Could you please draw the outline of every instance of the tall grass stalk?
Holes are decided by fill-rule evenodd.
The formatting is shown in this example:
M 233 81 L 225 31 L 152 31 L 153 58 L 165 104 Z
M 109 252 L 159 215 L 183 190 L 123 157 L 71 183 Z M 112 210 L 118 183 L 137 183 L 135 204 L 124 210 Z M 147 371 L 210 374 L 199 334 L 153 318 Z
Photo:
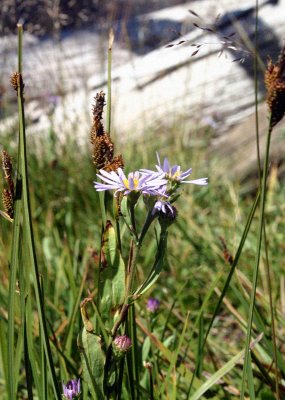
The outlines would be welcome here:
M 254 89 L 255 97 L 254 101 L 255 105 L 255 119 L 256 141 L 257 160 L 257 164 L 259 180 L 259 186 L 261 187 L 262 183 L 261 166 L 260 151 L 259 128 L 258 98 L 258 70 L 260 66 L 258 62 L 258 39 L 259 33 L 258 20 L 259 4 L 259 0 L 256 0 L 255 9 L 255 41 L 254 64 L 254 82 L 255 86 Z M 268 248 L 268 244 L 266 234 L 266 227 L 264 223 L 263 228 L 263 232 L 265 252 L 265 260 L 266 276 L 267 280 L 269 301 L 270 309 L 271 323 L 271 327 L 273 343 L 273 352 L 275 368 L 275 380 L 276 392 L 277 400 L 280 398 L 279 389 L 278 365 L 277 360 L 277 348 L 275 326 L 275 320 L 272 297 L 272 289 L 270 272 L 269 265 Z
M 250 345 L 252 326 L 255 303 L 256 290 L 257 286 L 257 282 L 262 242 L 265 219 L 266 186 L 269 163 L 269 157 L 270 143 L 272 131 L 271 117 L 270 119 L 269 126 L 266 143 L 264 163 L 263 168 L 261 189 L 260 202 L 260 210 L 258 232 L 256 255 L 253 278 L 252 283 L 252 289 L 250 299 L 248 322 L 246 338 L 245 351 L 245 360 L 243 370 L 241 392 L 240 398 L 243 400 L 245 393 L 246 378 L 249 370 L 249 363 L 251 362 L 250 351 Z
M 14 374 L 14 321 L 15 316 L 14 311 L 14 303 L 15 283 L 17 270 L 26 276 L 21 279 L 22 283 L 29 281 L 29 265 L 31 265 L 38 312 L 41 330 L 43 337 L 43 344 L 46 356 L 55 397 L 60 399 L 61 395 L 58 385 L 50 347 L 45 317 L 44 306 L 44 302 L 40 286 L 39 271 L 36 258 L 35 246 L 31 218 L 28 177 L 25 125 L 23 84 L 22 77 L 22 51 L 23 27 L 19 23 L 18 28 L 18 63 L 17 86 L 19 125 L 19 142 L 16 187 L 15 218 L 12 242 L 12 256 L 10 281 L 9 312 L 9 326 L 8 330 L 9 336 L 9 398 L 14 400 L 16 393 Z M 24 305 L 26 293 L 24 288 L 20 288 L 20 296 L 22 305 Z M 35 352 L 28 345 L 29 358 L 32 363 L 34 362 Z M 22 323 L 33 324 L 33 319 L 27 318 L 25 310 Z M 21 231 L 23 236 L 23 241 L 19 240 Z M 23 263 L 19 261 L 23 255 Z M 28 377 L 29 371 L 25 370 Z M 32 296 L 29 292 L 27 296 Z M 23 248 L 19 247 L 21 243 Z
M 111 131 L 111 113 L 112 97 L 111 99 L 112 93 L 112 50 L 114 39 L 114 33 L 112 27 L 109 32 L 108 54 L 108 75 L 107 79 L 108 85 L 107 108 L 107 122 L 106 120 L 107 131 L 110 135 Z

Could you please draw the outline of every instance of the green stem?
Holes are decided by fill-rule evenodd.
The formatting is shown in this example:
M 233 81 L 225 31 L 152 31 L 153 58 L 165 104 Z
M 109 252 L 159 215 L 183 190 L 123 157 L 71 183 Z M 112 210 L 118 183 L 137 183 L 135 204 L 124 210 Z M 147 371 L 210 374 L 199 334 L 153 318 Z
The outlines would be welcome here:
M 126 288 L 125 298 L 123 306 L 118 319 L 114 325 L 112 329 L 112 336 L 114 337 L 121 324 L 122 324 L 127 317 L 130 305 L 128 302 L 133 289 L 133 284 L 136 271 L 136 263 L 140 247 L 136 244 L 135 243 L 133 239 L 131 241 L 129 257 L 127 269 Z
M 140 235 L 137 234 L 136 229 L 135 219 L 134 204 L 130 205 L 130 214 L 132 227 L 131 228 L 131 232 L 136 238 L 131 240 L 130 250 L 127 269 L 126 284 L 126 290 L 124 303 L 119 318 L 115 324 L 112 330 L 112 336 L 114 337 L 118 329 L 122 323 L 127 317 L 130 304 L 128 302 L 133 290 L 134 281 L 136 272 L 136 266 L 137 260 L 142 243 L 145 236 L 150 226 L 154 219 L 154 217 L 150 211 L 148 214 L 141 232 Z
M 260 154 L 259 133 L 259 128 L 258 107 L 258 16 L 259 2 L 260 1 L 256 0 L 256 5 L 255 10 L 256 8 L 255 19 L 255 42 L 254 63 L 254 78 L 255 88 L 254 92 L 255 110 L 255 123 L 256 139 L 257 161 L 259 179 L 261 182 L 261 167 Z
M 108 58 L 108 93 L 107 112 L 107 131 L 110 136 L 111 128 L 111 84 L 112 80 L 111 76 L 112 68 L 112 47 L 114 39 L 114 34 L 112 29 L 110 29 L 109 36 Z
M 244 398 L 246 377 L 248 369 L 248 365 L 250 361 L 250 345 L 252 325 L 253 321 L 253 317 L 255 302 L 255 298 L 257 283 L 259 267 L 261 248 L 263 232 L 264 220 L 265 212 L 266 192 L 266 188 L 267 174 L 269 162 L 269 154 L 271 135 L 272 131 L 271 120 L 270 122 L 266 145 L 266 150 L 264 162 L 262 179 L 261 190 L 261 198 L 259 223 L 257 247 L 255 265 L 253 277 L 253 281 L 251 294 L 250 301 L 248 322 L 248 326 L 246 339 L 245 352 L 245 359 L 243 371 L 241 392 L 240 399 L 243 400 Z
M 275 321 L 273 304 L 272 293 L 272 289 L 270 271 L 269 260 L 267 242 L 266 229 L 264 224 L 263 228 L 263 231 L 265 247 L 265 257 L 266 261 L 265 264 L 267 279 L 268 286 L 269 300 L 270 313 L 271 323 L 272 341 L 273 345 L 273 356 L 275 367 L 275 384 L 276 396 L 277 400 L 280 400 L 279 383 L 278 366 L 277 347 L 276 338 Z
M 138 243 L 139 247 L 141 245 L 146 234 L 151 224 L 155 218 L 156 217 L 152 214 L 152 210 L 150 211 L 149 211 L 143 227 L 138 239 Z
M 20 153 L 20 171 L 22 175 L 22 193 L 23 215 L 23 231 L 26 236 L 27 247 L 30 255 L 30 261 L 33 273 L 34 281 L 34 286 L 39 317 L 40 324 L 43 335 L 43 341 L 51 377 L 55 398 L 61 399 L 61 394 L 58 385 L 54 367 L 47 329 L 43 302 L 41 292 L 38 267 L 36 257 L 35 246 L 32 226 L 30 204 L 29 194 L 28 177 L 27 158 L 26 141 L 25 128 L 24 105 L 23 89 L 19 78 L 18 87 L 18 98 L 19 120 L 19 131 Z M 18 28 L 19 42 L 21 46 L 22 41 L 23 27 L 19 23 Z

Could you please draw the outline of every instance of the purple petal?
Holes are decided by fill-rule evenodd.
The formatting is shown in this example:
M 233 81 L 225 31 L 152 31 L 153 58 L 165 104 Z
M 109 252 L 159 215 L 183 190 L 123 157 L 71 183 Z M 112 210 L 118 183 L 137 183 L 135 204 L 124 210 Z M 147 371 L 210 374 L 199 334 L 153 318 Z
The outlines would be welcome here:
M 128 180 L 129 188 L 130 190 L 134 190 L 135 186 L 133 177 L 131 177 L 129 176 Z
M 192 170 L 192 168 L 189 168 L 189 169 L 180 174 L 180 179 L 183 180 L 188 176 L 191 174 Z
M 169 173 L 170 169 L 170 167 L 169 162 L 167 158 L 165 158 L 164 161 L 163 166 L 163 170 L 165 173 Z

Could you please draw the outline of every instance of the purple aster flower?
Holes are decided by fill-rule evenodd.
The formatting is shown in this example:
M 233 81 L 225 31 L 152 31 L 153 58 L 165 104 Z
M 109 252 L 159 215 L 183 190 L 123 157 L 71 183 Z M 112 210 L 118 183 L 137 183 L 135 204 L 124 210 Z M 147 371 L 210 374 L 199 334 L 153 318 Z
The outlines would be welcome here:
M 190 168 L 184 172 L 181 170 L 181 166 L 177 165 L 170 166 L 169 162 L 167 158 L 165 158 L 163 164 L 161 164 L 160 159 L 158 153 L 156 153 L 157 155 L 158 165 L 156 165 L 157 170 L 159 175 L 160 174 L 164 173 L 164 177 L 170 181 L 173 181 L 177 183 L 190 183 L 198 185 L 206 185 L 208 184 L 207 179 L 209 178 L 202 178 L 194 180 L 190 180 L 190 181 L 185 180 L 191 173 L 192 172 L 192 168 Z M 144 174 L 150 174 L 151 172 L 152 171 L 148 170 L 145 169 L 140 171 Z
M 65 397 L 66 400 L 71 400 L 75 397 L 80 393 L 80 379 L 77 380 L 72 380 L 68 381 L 66 385 L 63 384 L 63 393 Z
M 124 195 L 128 195 L 132 191 L 140 192 L 144 194 L 155 195 L 160 195 L 159 191 L 161 187 L 167 183 L 167 181 L 164 177 L 165 173 L 156 173 L 142 174 L 141 172 L 137 171 L 129 173 L 127 178 L 126 176 L 120 167 L 116 172 L 114 171 L 108 172 L 104 170 L 100 170 L 98 176 L 104 183 L 95 182 L 95 189 L 98 191 L 115 190 L 115 197 L 117 192 L 123 192 Z
M 160 303 L 156 298 L 149 298 L 147 303 L 147 307 L 148 311 L 152 312 L 150 313 L 154 313 L 158 310 Z

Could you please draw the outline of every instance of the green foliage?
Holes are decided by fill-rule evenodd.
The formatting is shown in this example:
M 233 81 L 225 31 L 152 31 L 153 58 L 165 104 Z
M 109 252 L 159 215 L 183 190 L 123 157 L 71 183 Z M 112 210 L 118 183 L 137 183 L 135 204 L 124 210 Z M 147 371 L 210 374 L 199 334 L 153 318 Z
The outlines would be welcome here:
M 146 311 L 146 294 L 137 301 L 136 312 L 140 325 L 137 334 L 143 350 L 140 367 L 141 379 L 139 385 L 142 397 L 152 392 L 155 399 L 162 388 L 161 371 L 171 377 L 160 396 L 164 397 L 173 392 L 173 378 L 175 382 L 177 398 L 185 398 L 196 366 L 195 360 L 199 343 L 199 318 L 203 319 L 206 331 L 219 299 L 219 291 L 223 288 L 230 269 L 223 256 L 223 250 L 219 237 L 223 235 L 230 253 L 234 254 L 242 234 L 252 203 L 251 194 L 242 197 L 236 202 L 240 189 L 238 185 L 226 181 L 221 185 L 220 176 L 211 175 L 209 188 L 200 190 L 184 189 L 183 198 L 177 200 L 179 213 L 177 222 L 169 228 L 167 253 L 163 270 L 151 294 L 161 301 L 160 311 L 154 315 Z M 28 144 L 30 164 L 30 189 L 36 249 L 42 272 L 47 318 L 52 324 L 56 340 L 51 348 L 54 356 L 64 382 L 80 373 L 79 353 L 75 339 L 83 328 L 79 316 L 79 302 L 90 293 L 96 294 L 99 268 L 98 257 L 100 249 L 101 223 L 98 198 L 92 185 L 95 175 L 91 165 L 88 151 L 82 148 L 78 152 L 77 143 L 69 143 L 57 151 L 55 166 L 51 167 L 50 155 L 30 153 L 32 147 Z M 235 273 L 226 292 L 226 300 L 214 322 L 205 352 L 201 379 L 205 382 L 204 371 L 212 376 L 223 366 L 243 350 L 245 326 L 248 309 L 248 294 L 250 290 L 251 263 L 254 257 L 256 239 L 255 230 L 256 222 L 254 218 Z M 253 358 L 253 379 L 257 388 L 260 382 L 262 386 L 255 398 L 265 398 L 275 389 L 272 376 L 265 366 L 271 364 L 273 355 L 269 313 L 268 290 L 262 262 L 258 284 L 257 313 L 254 321 L 257 331 L 266 333 L 254 350 L 259 363 Z M 282 256 L 284 217 L 282 202 L 285 188 L 276 181 L 270 187 L 268 211 L 268 232 L 270 243 L 271 270 L 276 276 L 272 283 L 272 291 L 275 301 L 278 335 L 282 335 L 285 322 L 281 309 L 280 292 L 282 285 Z M 238 393 L 241 377 L 239 362 L 208 392 L 208 396 L 219 398 L 234 398 L 232 393 Z M 152 228 L 138 258 L 138 277 L 146 278 L 151 270 L 150 262 L 156 252 L 158 229 Z M 11 231 L 12 225 L 1 218 L 1 257 L 3 265 L 8 265 Z M 175 368 L 169 369 L 172 358 L 171 352 L 177 348 L 188 312 L 190 312 L 188 326 L 181 345 Z M 144 154 L 135 161 L 151 168 L 155 160 L 151 142 L 148 157 Z M 1 288 L 2 304 L 7 304 L 7 286 L 8 268 L 3 268 L 3 284 Z M 132 170 L 132 143 L 124 148 L 127 168 Z M 165 139 L 163 154 L 173 153 L 173 144 L 170 131 Z M 182 146 L 174 161 L 183 165 L 189 149 Z M 5 337 L 1 334 L 1 348 L 2 365 L 6 365 L 7 353 Z M 24 396 L 24 377 L 19 374 L 18 396 Z M 5 393 L 7 369 L 2 369 L 1 392 Z M 194 394 L 203 385 L 195 377 L 190 395 Z M 7 317 L 1 313 L 1 333 L 7 329 Z M 206 168 L 201 172 L 197 165 L 190 160 L 194 171 L 199 169 L 199 175 L 207 175 Z M 65 219 L 64 212 L 66 208 L 71 211 L 71 222 Z M 100 336 L 105 356 L 107 349 L 106 340 Z M 107 212 L 112 215 L 112 202 L 107 201 Z M 130 393 L 126 387 L 122 392 L 122 397 L 127 399 Z M 279 353 L 279 367 L 283 370 L 283 355 Z M 142 361 L 152 364 L 150 369 L 143 369 Z M 34 341 L 34 345 L 40 353 L 40 341 Z M 198 149 L 200 160 L 205 153 L 203 149 Z M 127 254 L 127 246 L 123 243 L 122 253 Z M 66 196 L 68 186 L 74 197 Z M 98 334 L 93 334 L 92 338 L 98 344 Z M 128 231 L 122 231 L 123 239 L 129 235 Z M 204 300 L 202 314 L 199 298 Z M 18 352 L 23 348 L 18 340 Z M 83 169 L 86 182 L 81 178 Z M 137 221 L 141 227 L 144 221 Z M 111 256 L 116 259 L 114 251 Z

